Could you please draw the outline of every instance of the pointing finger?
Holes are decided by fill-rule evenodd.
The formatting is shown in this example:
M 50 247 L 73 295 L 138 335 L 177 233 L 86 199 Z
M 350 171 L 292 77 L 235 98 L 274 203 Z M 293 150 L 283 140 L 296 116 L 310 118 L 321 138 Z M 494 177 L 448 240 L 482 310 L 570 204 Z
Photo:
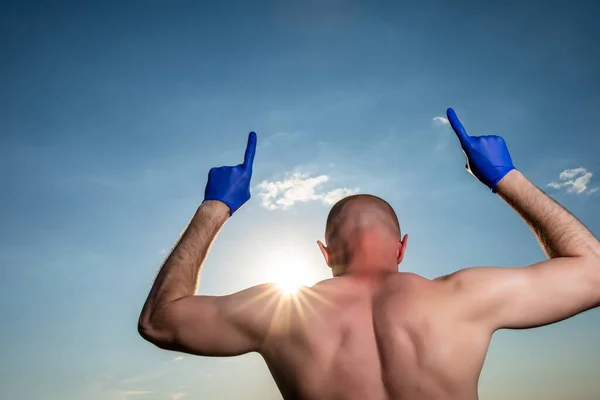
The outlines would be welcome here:
M 250 132 L 248 138 L 247 147 L 245 151 L 245 154 L 243 166 L 245 168 L 252 168 L 256 149 L 257 140 L 257 136 L 255 132 Z
M 461 143 L 461 145 L 467 145 L 470 141 L 470 136 L 467 134 L 465 129 L 458 118 L 455 112 L 452 108 L 448 108 L 447 112 L 447 116 L 448 120 L 457 136 Z

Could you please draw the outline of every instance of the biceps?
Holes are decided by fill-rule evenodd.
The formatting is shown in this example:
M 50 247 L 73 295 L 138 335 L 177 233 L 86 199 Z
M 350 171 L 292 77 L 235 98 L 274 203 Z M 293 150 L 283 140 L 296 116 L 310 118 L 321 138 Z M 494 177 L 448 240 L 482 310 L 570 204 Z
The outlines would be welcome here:
M 478 295 L 473 300 L 479 304 L 478 311 L 483 318 L 490 323 L 492 329 L 522 329 L 538 327 L 560 321 L 597 306 L 600 298 L 600 265 L 594 265 L 586 259 L 576 258 L 558 258 L 521 268 L 491 268 L 487 271 L 480 271 L 481 277 L 474 282 L 478 287 L 475 291 Z
M 233 315 L 229 313 L 224 304 L 228 300 L 224 297 L 210 296 L 191 296 L 179 300 L 171 304 L 165 314 L 170 331 L 169 339 L 162 347 L 176 351 L 205 356 L 236 356 L 256 350 L 257 346 L 255 341 L 249 330 L 244 328 Z

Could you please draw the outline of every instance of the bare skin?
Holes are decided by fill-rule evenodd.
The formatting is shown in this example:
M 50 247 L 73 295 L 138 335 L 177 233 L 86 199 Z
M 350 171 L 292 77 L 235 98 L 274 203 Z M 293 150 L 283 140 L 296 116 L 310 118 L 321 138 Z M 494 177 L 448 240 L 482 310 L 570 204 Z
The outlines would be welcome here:
M 196 296 L 198 274 L 213 241 L 229 215 L 227 206 L 215 200 L 203 203 L 176 247 L 161 269 L 140 316 L 139 333 L 160 348 L 204 356 L 234 356 L 256 351 L 262 355 L 285 399 L 400 399 L 405 400 L 428 399 L 477 400 L 478 380 L 492 335 L 496 330 L 532 328 L 560 321 L 600 305 L 600 242 L 576 219 L 515 170 L 508 173 L 498 184 L 497 193 L 520 214 L 536 235 L 549 260 L 521 268 L 471 267 L 431 281 L 414 274 L 396 272 L 406 249 L 406 237 L 399 241 L 367 225 L 356 240 L 353 260 L 339 277 L 323 281 L 292 296 L 283 295 L 270 283 L 225 296 Z M 320 243 L 326 260 L 333 269 L 333 250 Z

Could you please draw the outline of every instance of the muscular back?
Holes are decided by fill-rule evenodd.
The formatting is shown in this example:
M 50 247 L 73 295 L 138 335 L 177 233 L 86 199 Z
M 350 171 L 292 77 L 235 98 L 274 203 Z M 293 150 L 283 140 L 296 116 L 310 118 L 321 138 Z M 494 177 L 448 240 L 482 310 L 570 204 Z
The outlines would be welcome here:
M 328 218 L 326 232 L 327 245 L 317 242 L 335 277 L 344 272 L 350 274 L 323 282 L 292 297 L 285 298 L 273 284 L 258 285 L 226 296 L 195 295 L 199 267 L 203 265 L 211 244 L 224 223 L 250 196 L 250 180 L 257 135 L 250 133 L 243 165 L 211 169 L 205 199 L 158 275 L 138 320 L 138 332 L 147 340 L 162 348 L 205 356 L 235 356 L 252 352 L 261 352 L 285 397 L 289 399 L 476 399 L 478 379 L 492 333 L 498 329 L 527 329 L 554 323 L 600 306 L 600 242 L 573 216 L 515 170 L 506 145 L 500 136 L 469 136 L 453 111 L 449 108 L 447 115 L 467 157 L 467 167 L 474 176 L 503 198 L 529 225 L 550 259 L 521 268 L 471 267 L 456 271 L 446 279 L 430 281 L 414 275 L 382 272 L 395 270 L 405 254 L 406 235 L 401 238 L 396 216 L 391 206 L 380 199 L 362 195 L 345 197 L 333 207 Z M 377 279 L 353 275 L 381 272 Z
M 491 334 L 468 324 L 458 313 L 450 292 L 443 281 L 430 281 L 416 275 L 404 273 L 393 273 L 377 279 L 342 277 L 324 281 L 300 293 L 296 300 L 283 300 L 273 317 L 270 332 L 261 352 L 285 399 L 370 399 L 374 400 L 393 399 L 477 399 L 477 383 L 488 346 Z

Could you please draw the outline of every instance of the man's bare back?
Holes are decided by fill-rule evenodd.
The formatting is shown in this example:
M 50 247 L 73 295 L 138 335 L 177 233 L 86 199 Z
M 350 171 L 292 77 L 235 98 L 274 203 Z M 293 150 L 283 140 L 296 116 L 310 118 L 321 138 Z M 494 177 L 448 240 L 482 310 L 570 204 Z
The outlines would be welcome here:
M 225 296 L 196 295 L 198 275 L 215 238 L 229 217 L 250 198 L 250 181 L 257 135 L 250 133 L 243 164 L 232 167 L 215 168 L 210 171 L 204 201 L 158 274 L 140 315 L 137 328 L 142 337 L 161 348 L 203 356 L 235 356 L 252 352 L 261 353 L 285 399 L 324 400 L 442 399 L 476 400 L 478 380 L 492 335 L 499 329 L 528 329 L 554 323 L 600 306 L 600 243 L 578 220 L 534 185 L 515 169 L 503 139 L 497 136 L 469 136 L 450 108 L 448 118 L 467 157 L 467 169 L 513 208 L 533 231 L 548 259 L 520 268 L 488 267 L 468 267 L 434 280 L 397 271 L 407 247 L 407 235 L 401 236 L 399 221 L 392 207 L 382 199 L 367 194 L 345 197 L 333 206 L 327 219 L 324 243 L 317 241 L 326 262 L 335 277 L 290 295 L 283 294 L 274 284 L 259 285 Z
M 477 383 L 490 339 L 490 333 L 469 324 L 454 303 L 450 287 L 444 281 L 428 280 L 417 275 L 405 273 L 390 273 L 375 279 L 344 277 L 326 280 L 309 289 L 311 294 L 298 294 L 298 301 L 287 301 L 274 318 L 290 315 L 290 327 L 271 336 L 261 352 L 279 388 L 286 399 L 371 399 L 375 400 L 394 399 L 477 399 Z

